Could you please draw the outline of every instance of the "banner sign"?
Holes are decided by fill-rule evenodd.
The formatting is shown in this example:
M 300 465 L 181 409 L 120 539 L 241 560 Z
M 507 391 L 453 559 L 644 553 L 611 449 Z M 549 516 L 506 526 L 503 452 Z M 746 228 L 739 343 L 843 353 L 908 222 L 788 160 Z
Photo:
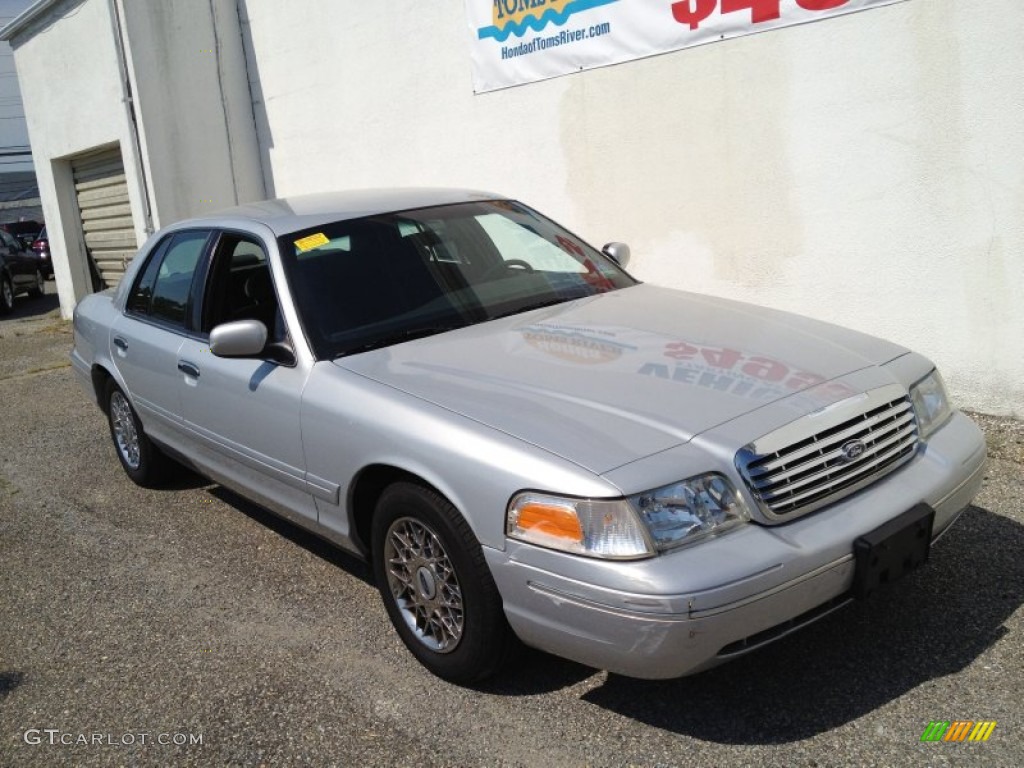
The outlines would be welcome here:
M 904 0 L 466 0 L 475 92 L 485 92 L 775 28 L 820 20 L 828 17 L 896 3 Z

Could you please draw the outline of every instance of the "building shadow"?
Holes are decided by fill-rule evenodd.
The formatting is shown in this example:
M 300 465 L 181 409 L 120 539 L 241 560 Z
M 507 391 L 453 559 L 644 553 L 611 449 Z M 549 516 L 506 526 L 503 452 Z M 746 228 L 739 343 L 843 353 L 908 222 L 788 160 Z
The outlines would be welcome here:
M 253 520 L 350 575 L 375 588 L 373 576 L 368 565 L 354 556 L 338 548 L 326 540 L 287 520 L 278 516 L 221 485 L 213 485 L 207 490 L 211 495 L 241 512 Z
M 59 296 L 55 293 L 47 293 L 38 297 L 29 297 L 22 294 L 15 297 L 13 309 L 9 315 L 0 317 L 1 320 L 35 319 L 59 310 Z M 48 283 L 47 290 L 53 290 L 53 283 Z M 60 320 L 59 313 L 54 318 Z
M 667 681 L 639 681 L 611 675 L 605 684 L 586 693 L 583 699 L 602 708 L 658 728 L 710 742 L 735 745 L 783 744 L 806 739 L 841 726 L 897 699 L 927 681 L 960 672 L 1007 633 L 1005 623 L 1024 601 L 1024 525 L 973 506 L 933 550 L 929 564 L 889 589 L 831 615 L 820 622 L 734 662 L 693 677 Z
M 246 69 L 256 130 L 257 141 L 266 197 L 274 199 L 277 195 L 273 175 L 270 154 L 274 146 L 273 137 L 266 108 L 259 68 L 259 57 L 255 49 L 251 31 L 250 17 L 247 0 L 238 0 L 237 5 L 238 18 L 241 31 Z

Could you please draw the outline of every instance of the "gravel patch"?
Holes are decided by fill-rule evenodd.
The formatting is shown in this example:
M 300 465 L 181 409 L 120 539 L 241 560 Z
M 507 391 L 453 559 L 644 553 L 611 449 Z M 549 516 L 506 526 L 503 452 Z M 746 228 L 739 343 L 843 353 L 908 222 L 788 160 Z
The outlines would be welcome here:
M 985 432 L 990 458 L 1003 460 L 1024 466 L 1024 422 L 1012 419 L 988 415 L 975 412 L 967 412 Z

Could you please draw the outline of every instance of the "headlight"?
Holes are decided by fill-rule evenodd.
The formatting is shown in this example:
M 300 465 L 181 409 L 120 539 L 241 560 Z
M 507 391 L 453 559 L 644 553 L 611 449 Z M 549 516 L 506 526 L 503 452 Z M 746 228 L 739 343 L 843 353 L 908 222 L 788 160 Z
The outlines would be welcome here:
M 507 519 L 507 534 L 511 537 L 546 547 L 589 556 L 612 559 L 633 559 L 653 555 L 654 551 L 636 514 L 625 499 L 609 500 L 575 499 L 528 492 L 519 494 L 510 503 Z
M 639 512 L 648 529 L 658 551 L 669 550 L 730 529 L 749 520 L 749 512 L 730 481 L 717 473 L 709 473 L 632 497 L 630 501 Z
M 910 389 L 911 398 L 918 422 L 920 437 L 925 439 L 943 424 L 952 413 L 941 376 L 937 370 L 933 370 L 930 374 Z
M 509 537 L 562 551 L 608 559 L 633 559 L 651 556 L 723 532 L 749 520 L 749 513 L 731 483 L 722 475 L 710 473 L 623 499 L 575 499 L 531 492 L 522 493 L 513 498 L 509 506 L 506 531 Z

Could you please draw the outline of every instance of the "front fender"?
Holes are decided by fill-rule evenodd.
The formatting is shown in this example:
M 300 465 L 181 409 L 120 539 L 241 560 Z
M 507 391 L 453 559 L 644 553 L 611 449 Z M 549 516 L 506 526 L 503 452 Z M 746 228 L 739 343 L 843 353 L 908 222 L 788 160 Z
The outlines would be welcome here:
M 569 461 L 451 411 L 329 363 L 316 363 L 302 397 L 302 435 L 308 473 L 348 488 L 363 469 L 372 465 L 386 465 L 418 477 L 442 493 L 463 515 L 481 544 L 496 549 L 505 549 L 505 512 L 509 499 L 520 490 L 535 489 L 588 497 L 614 497 L 622 494 L 612 483 Z M 350 494 L 342 493 L 337 507 L 318 501 L 321 524 L 346 537 L 351 536 Z

